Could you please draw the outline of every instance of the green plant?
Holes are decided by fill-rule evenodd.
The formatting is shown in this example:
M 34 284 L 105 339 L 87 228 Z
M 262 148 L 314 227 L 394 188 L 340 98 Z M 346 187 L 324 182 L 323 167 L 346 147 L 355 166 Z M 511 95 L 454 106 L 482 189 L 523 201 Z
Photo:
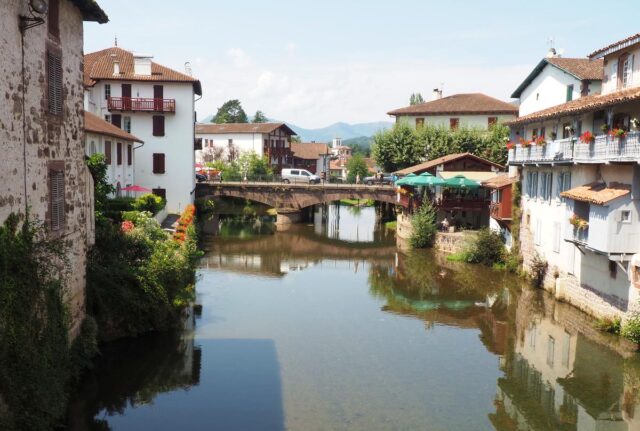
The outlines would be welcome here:
M 105 205 L 110 195 L 115 192 L 115 188 L 108 182 L 107 173 L 107 167 L 104 154 L 100 153 L 96 153 L 88 157 L 87 162 L 87 166 L 93 178 L 94 184 L 94 204 L 96 212 L 101 212 L 105 210 Z
M 495 264 L 503 264 L 505 261 L 505 249 L 501 235 L 498 233 L 489 229 L 483 229 L 478 232 L 478 234 L 467 252 L 467 262 L 472 263 L 477 263 L 492 267 Z
M 618 317 L 611 319 L 608 318 L 598 319 L 595 325 L 597 329 L 604 332 L 608 332 L 614 334 L 620 334 L 621 330 L 621 319 Z
M 624 337 L 628 339 L 637 344 L 640 344 L 640 313 L 635 312 L 625 321 L 621 328 L 620 334 Z
M 540 287 L 544 280 L 548 266 L 547 260 L 545 260 L 536 252 L 533 258 L 530 266 L 532 279 L 533 283 L 535 287 Z
M 347 182 L 351 183 L 355 183 L 358 176 L 361 181 L 368 175 L 368 167 L 364 159 L 361 154 L 356 154 L 348 160 L 346 166 L 348 172 L 347 177 Z
M 429 201 L 425 201 L 413 215 L 411 222 L 412 224 L 413 231 L 410 238 L 410 243 L 413 248 L 422 248 L 431 247 L 434 243 L 437 230 L 436 221 L 436 211 Z
M 166 203 L 165 199 L 159 196 L 152 194 L 146 194 L 137 198 L 132 202 L 131 207 L 133 210 L 140 211 L 148 211 L 154 215 L 161 211 L 165 207 Z

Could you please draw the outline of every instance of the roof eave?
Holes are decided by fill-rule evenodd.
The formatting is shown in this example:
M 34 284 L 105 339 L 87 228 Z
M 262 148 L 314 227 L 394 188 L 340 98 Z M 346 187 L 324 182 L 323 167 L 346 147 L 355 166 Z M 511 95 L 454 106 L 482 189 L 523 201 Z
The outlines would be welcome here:
M 546 58 L 543 58 L 534 68 L 530 73 L 514 92 L 511 96 L 511 98 L 519 98 L 526 87 L 528 87 L 531 83 L 541 72 L 544 68 L 549 63 Z
M 81 11 L 84 21 L 88 21 L 97 22 L 100 24 L 106 24 L 109 20 L 108 16 L 95 0 L 71 0 L 72 3 Z

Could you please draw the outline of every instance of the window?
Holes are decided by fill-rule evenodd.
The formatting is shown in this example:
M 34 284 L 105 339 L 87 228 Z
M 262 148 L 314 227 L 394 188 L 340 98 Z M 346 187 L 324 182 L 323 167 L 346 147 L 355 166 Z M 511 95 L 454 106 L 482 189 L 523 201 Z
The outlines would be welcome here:
M 563 139 L 566 139 L 570 137 L 571 136 L 570 132 L 571 124 L 569 123 L 563 123 L 562 128 L 562 135 Z
M 533 129 L 532 130 L 532 139 L 536 139 L 538 135 L 538 130 L 539 129 L 535 128 Z
M 107 165 L 111 165 L 112 161 L 112 155 L 111 142 L 109 141 L 105 141 L 105 162 Z
M 133 155 L 132 150 L 132 146 L 133 145 L 129 144 L 127 146 L 127 165 L 131 166 L 132 164 Z
M 117 160 L 117 165 L 122 165 L 122 144 L 121 142 L 117 142 L 116 152 Z
M 109 84 L 105 84 L 104 87 L 105 100 L 108 100 L 111 96 L 111 85 Z
M 162 197 L 160 198 L 166 199 L 166 189 L 162 188 L 154 188 L 153 190 L 152 188 L 152 193 L 157 196 Z
M 156 174 L 164 174 L 165 172 L 165 154 L 163 153 L 154 153 L 153 156 L 153 173 Z
M 104 116 L 105 121 L 109 123 L 111 123 L 111 115 L 108 114 Z
M 547 354 L 547 359 L 546 361 L 548 366 L 552 367 L 554 366 L 555 350 L 555 339 L 551 336 L 548 337 Z
M 633 56 L 628 54 L 624 54 L 618 61 L 619 66 L 618 80 L 619 78 L 618 87 L 625 88 L 632 84 L 632 80 Z
M 165 117 L 161 115 L 154 115 L 153 118 L 153 136 L 164 136 L 165 134 Z
M 556 198 L 560 199 L 560 200 L 564 201 L 564 198 L 561 197 L 561 193 L 571 188 L 571 172 L 562 172 L 558 174 L 558 178 L 557 182 L 558 182 L 556 190 Z
M 616 262 L 611 260 L 608 262 L 609 272 L 610 278 L 615 279 L 617 278 L 617 270 L 618 266 Z
M 561 252 L 560 251 L 561 241 L 561 226 L 560 222 L 554 222 L 554 232 L 553 251 L 557 253 Z
M 459 118 L 450 118 L 450 128 L 451 130 L 455 130 L 458 129 L 459 125 Z
M 65 162 L 57 161 L 55 162 L 51 162 L 49 168 L 49 218 L 51 230 L 55 232 L 63 230 L 65 223 L 65 203 L 64 199 L 65 193 L 65 186 L 64 163 Z
M 619 213 L 619 221 L 622 223 L 630 223 L 631 221 L 631 212 L 628 210 L 621 210 Z
M 49 0 L 47 15 L 48 21 L 48 31 L 51 36 L 55 38 L 59 38 L 60 34 L 59 25 L 59 0 Z
M 550 200 L 552 193 L 552 182 L 553 174 L 550 172 L 542 172 L 541 175 L 541 181 L 540 194 L 541 198 L 545 201 Z
M 63 85 L 62 70 L 61 55 L 47 50 L 47 71 L 48 93 L 48 112 L 53 115 L 62 115 L 63 93 Z
M 538 173 L 536 172 L 528 172 L 527 175 L 527 193 L 530 199 L 531 198 L 535 198 L 537 197 L 538 189 Z
M 111 117 L 112 121 L 111 122 L 112 124 L 119 128 L 121 128 L 122 124 L 122 116 L 119 114 L 113 114 Z
M 490 127 L 496 124 L 497 124 L 498 120 L 497 117 L 488 117 L 488 126 Z
M 539 95 L 541 94 L 537 93 L 536 94 L 536 101 L 540 100 L 539 99 Z
M 228 145 L 233 145 L 233 139 L 228 139 Z
M 424 126 L 424 118 L 416 118 L 415 121 L 416 128 L 420 128 Z
M 131 117 L 124 117 L 123 120 L 123 128 L 126 132 L 131 133 Z
M 541 137 L 545 137 L 546 135 L 546 129 L 545 127 L 541 127 L 540 130 L 540 135 Z
M 571 85 L 567 85 L 566 92 L 566 101 L 568 102 L 572 100 L 573 98 L 574 85 L 572 83 Z

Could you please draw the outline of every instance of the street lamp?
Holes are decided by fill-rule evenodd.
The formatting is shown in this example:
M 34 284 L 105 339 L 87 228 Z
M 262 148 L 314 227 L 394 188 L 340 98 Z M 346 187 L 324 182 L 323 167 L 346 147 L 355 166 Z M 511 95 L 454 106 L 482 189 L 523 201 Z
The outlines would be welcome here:
M 47 14 L 48 8 L 47 3 L 43 0 L 29 0 L 29 10 L 30 16 L 19 15 L 20 22 L 19 27 L 22 33 L 26 30 L 40 25 L 44 23 L 44 19 L 43 16 Z

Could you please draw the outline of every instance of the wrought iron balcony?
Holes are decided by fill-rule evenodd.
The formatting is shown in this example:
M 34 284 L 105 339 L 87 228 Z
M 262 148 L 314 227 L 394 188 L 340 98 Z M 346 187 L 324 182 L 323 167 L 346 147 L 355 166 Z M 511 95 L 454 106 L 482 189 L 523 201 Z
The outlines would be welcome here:
M 143 98 L 115 97 L 108 97 L 108 111 L 115 111 L 146 112 L 156 112 L 175 113 L 175 99 Z

